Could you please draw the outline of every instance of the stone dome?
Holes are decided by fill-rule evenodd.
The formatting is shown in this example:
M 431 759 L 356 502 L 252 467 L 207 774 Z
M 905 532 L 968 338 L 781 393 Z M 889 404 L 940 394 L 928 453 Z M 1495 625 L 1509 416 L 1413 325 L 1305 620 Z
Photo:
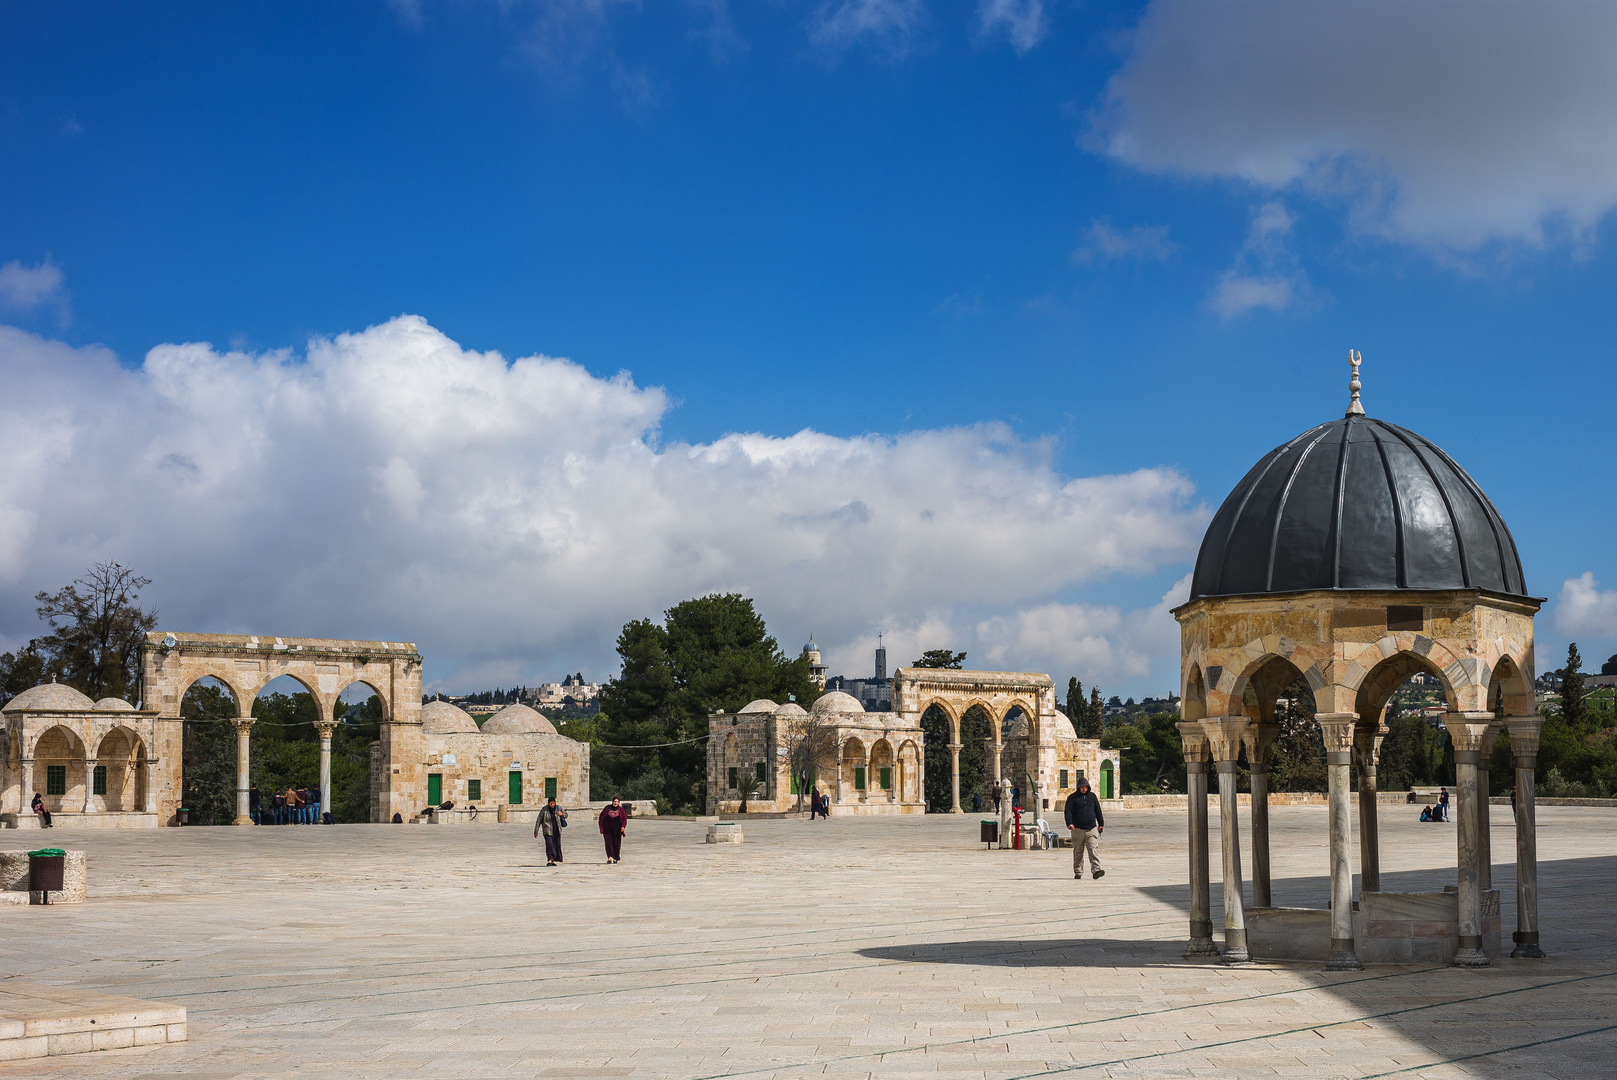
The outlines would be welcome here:
M 444 735 L 468 733 L 475 735 L 479 730 L 473 718 L 463 710 L 447 701 L 434 700 L 421 707 L 423 733 L 431 735 Z
M 518 735 L 523 734 L 557 734 L 556 728 L 543 714 L 525 705 L 515 703 L 502 708 L 485 721 L 481 730 L 486 734 Z
M 853 696 L 841 691 L 831 691 L 816 699 L 812 705 L 811 712 L 817 715 L 833 713 L 865 713 L 864 705 Z
M 1417 434 L 1382 421 L 1354 415 L 1315 427 L 1270 452 L 1254 466 L 1223 503 L 1205 534 L 1193 576 L 1190 598 L 1329 590 L 1421 590 L 1476 589 L 1514 596 L 1527 596 L 1519 555 L 1504 520 L 1476 482 L 1441 449 Z
M 134 706 L 122 698 L 106 697 L 94 702 L 94 708 L 98 711 L 134 711 Z
M 23 692 L 15 697 L 0 710 L 5 712 L 28 711 L 89 711 L 96 707 L 94 702 L 84 694 L 66 685 L 53 682 L 38 685 Z
M 739 710 L 739 714 L 760 713 L 774 713 L 778 707 L 775 702 L 768 699 L 758 699 L 751 702 Z
M 782 718 L 794 718 L 808 716 L 808 712 L 795 702 L 789 702 L 775 710 L 774 716 Z

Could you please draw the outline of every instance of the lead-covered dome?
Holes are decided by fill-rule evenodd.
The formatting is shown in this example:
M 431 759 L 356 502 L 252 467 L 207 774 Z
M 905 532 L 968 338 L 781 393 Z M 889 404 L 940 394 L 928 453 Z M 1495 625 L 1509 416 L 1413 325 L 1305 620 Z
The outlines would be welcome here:
M 1419 435 L 1390 423 L 1351 415 L 1311 429 L 1265 455 L 1225 500 L 1204 537 L 1193 577 L 1191 598 L 1320 590 L 1477 589 L 1518 596 L 1527 596 L 1519 555 L 1504 520 L 1475 481 L 1443 451 Z
M 861 713 L 865 711 L 863 704 L 853 696 L 841 691 L 832 691 L 822 695 L 813 702 L 810 710 L 815 716 L 835 713 Z
M 509 705 L 499 710 L 483 723 L 482 733 L 511 735 L 530 734 L 557 734 L 557 730 L 546 716 L 528 706 L 519 703 Z

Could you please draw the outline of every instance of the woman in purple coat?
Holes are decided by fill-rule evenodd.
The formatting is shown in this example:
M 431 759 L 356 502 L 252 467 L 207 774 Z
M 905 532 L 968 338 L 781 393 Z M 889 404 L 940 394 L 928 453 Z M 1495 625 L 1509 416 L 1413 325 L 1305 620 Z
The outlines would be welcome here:
M 613 797 L 610 804 L 603 809 L 598 819 L 599 827 L 604 839 L 606 855 L 609 863 L 620 863 L 622 838 L 626 831 L 628 816 L 626 808 L 621 805 L 618 797 Z

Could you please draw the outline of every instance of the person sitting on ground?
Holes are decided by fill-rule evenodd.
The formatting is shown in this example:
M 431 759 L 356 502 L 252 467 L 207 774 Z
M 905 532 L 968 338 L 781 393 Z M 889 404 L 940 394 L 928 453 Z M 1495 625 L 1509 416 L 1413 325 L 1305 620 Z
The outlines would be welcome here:
M 1432 820 L 1432 809 L 1429 805 L 1422 808 L 1419 820 L 1422 822 L 1428 822 Z
M 51 814 L 44 804 L 41 793 L 35 792 L 31 804 L 32 812 L 41 819 L 42 828 L 52 828 Z

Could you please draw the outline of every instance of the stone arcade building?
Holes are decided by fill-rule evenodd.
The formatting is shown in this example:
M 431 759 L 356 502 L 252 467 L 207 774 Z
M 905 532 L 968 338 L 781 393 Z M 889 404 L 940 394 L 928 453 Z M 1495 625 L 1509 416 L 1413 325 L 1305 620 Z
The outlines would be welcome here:
M 1497 736 L 1507 733 L 1516 762 L 1517 956 L 1539 956 L 1533 771 L 1540 727 L 1533 692 L 1533 618 L 1542 601 L 1529 595 L 1510 531 L 1483 491 L 1457 463 L 1419 434 L 1363 415 L 1355 354 L 1350 408 L 1344 418 L 1312 428 L 1264 456 L 1226 499 L 1206 533 L 1196 565 L 1189 602 L 1175 610 L 1182 634 L 1183 744 L 1189 771 L 1190 939 L 1186 955 L 1216 955 L 1209 900 L 1207 786 L 1210 763 L 1218 776 L 1223 870 L 1223 956 L 1233 962 L 1255 957 L 1327 960 L 1332 969 L 1355 969 L 1365 962 L 1449 961 L 1484 966 L 1500 950 L 1499 902 L 1490 880 L 1488 760 Z M 1408 894 L 1381 891 L 1374 778 L 1391 693 L 1416 672 L 1436 678 L 1445 693 L 1457 776 L 1457 891 Z M 1331 902 L 1328 910 L 1272 907 L 1267 804 L 1267 766 L 1276 735 L 1275 699 L 1300 676 L 1311 687 L 1327 753 Z M 1236 782 L 1243 753 L 1251 773 L 1252 908 L 1245 907 Z M 1350 770 L 1357 767 L 1360 784 L 1358 850 L 1362 889 L 1354 898 Z

